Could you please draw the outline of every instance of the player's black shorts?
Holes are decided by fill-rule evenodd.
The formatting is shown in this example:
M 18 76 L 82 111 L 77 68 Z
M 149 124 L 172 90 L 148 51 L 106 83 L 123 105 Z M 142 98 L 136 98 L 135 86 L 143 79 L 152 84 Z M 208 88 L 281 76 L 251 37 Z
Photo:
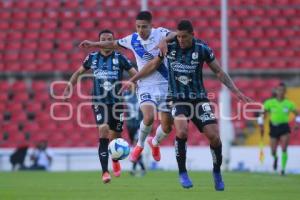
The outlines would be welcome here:
M 172 108 L 172 116 L 175 117 L 182 114 L 194 123 L 198 129 L 202 132 L 203 132 L 203 128 L 205 125 L 212 124 L 216 124 L 217 122 L 213 109 L 208 99 L 201 99 L 203 100 L 183 101 L 173 101 Z
M 288 123 L 281 124 L 277 125 L 275 125 L 271 123 L 270 124 L 270 137 L 273 138 L 279 139 L 282 135 L 289 134 L 291 131 Z
M 95 118 L 97 125 L 106 124 L 108 124 L 110 129 L 117 132 L 122 132 L 123 128 L 123 112 L 119 111 L 124 107 L 122 105 L 106 104 L 98 104 L 96 105 L 92 105 L 92 110 L 93 108 Z

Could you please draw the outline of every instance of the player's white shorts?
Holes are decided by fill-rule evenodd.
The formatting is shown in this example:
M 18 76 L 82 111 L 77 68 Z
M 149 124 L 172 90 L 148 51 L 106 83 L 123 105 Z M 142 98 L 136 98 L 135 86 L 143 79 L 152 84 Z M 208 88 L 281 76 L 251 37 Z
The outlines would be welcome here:
M 154 85 L 144 86 L 146 85 L 140 86 L 138 86 L 137 91 L 137 96 L 139 104 L 141 105 L 144 103 L 151 103 L 151 102 L 156 105 L 158 111 L 161 112 L 170 112 L 170 107 L 169 109 L 166 101 L 168 92 L 168 84 L 152 84 Z

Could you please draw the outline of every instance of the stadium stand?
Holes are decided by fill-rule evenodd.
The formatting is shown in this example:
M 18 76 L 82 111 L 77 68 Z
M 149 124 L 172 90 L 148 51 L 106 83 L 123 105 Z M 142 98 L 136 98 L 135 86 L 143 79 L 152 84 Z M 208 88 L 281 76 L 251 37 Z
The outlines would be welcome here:
M 97 146 L 97 132 L 95 128 L 82 128 L 76 123 L 77 105 L 81 102 L 90 100 L 80 100 L 75 94 L 70 101 L 74 107 L 72 119 L 60 122 L 52 120 L 50 116 L 51 104 L 58 101 L 50 97 L 49 90 L 50 83 L 58 74 L 62 77 L 70 74 L 80 65 L 87 52 L 78 49 L 78 43 L 84 39 L 97 39 L 98 31 L 105 28 L 114 29 L 116 38 L 129 34 L 134 28 L 134 20 L 136 12 L 140 9 L 139 1 L 133 0 L 112 0 L 108 1 L 92 0 L 86 1 L 78 0 L 70 1 L 60 0 L 54 1 L 48 0 L 40 1 L 28 0 L 24 1 L 12 0 L 0 1 L 0 37 L 1 41 L 0 46 L 0 70 L 4 75 L 0 81 L 0 124 L 1 130 L 0 147 L 12 147 L 25 142 L 31 144 L 43 138 L 48 138 L 50 146 L 63 147 Z M 299 2 L 295 0 L 270 0 L 266 1 L 252 0 L 235 0 L 229 2 L 229 27 L 230 69 L 245 72 L 261 70 L 279 70 L 278 73 L 299 68 L 300 64 Z M 154 26 L 164 26 L 172 29 L 176 29 L 176 22 L 183 18 L 190 18 L 196 28 L 195 35 L 205 40 L 215 50 L 217 57 L 220 57 L 220 9 L 219 1 L 201 0 L 180 1 L 152 0 L 149 4 L 149 9 L 154 13 Z M 252 79 L 236 78 L 236 83 L 246 94 L 256 100 L 261 101 L 271 96 L 271 92 L 261 92 L 261 88 L 271 88 L 278 84 L 279 79 L 273 78 L 267 80 L 259 78 Z M 207 141 L 196 129 L 193 125 L 190 125 L 191 135 L 189 141 L 190 145 L 206 145 Z M 205 84 L 209 91 L 216 92 L 211 101 L 217 101 L 220 85 L 216 80 L 206 79 Z M 248 122 L 242 119 L 233 121 L 236 130 L 244 129 Z M 163 142 L 164 145 L 172 145 L 174 140 L 174 132 L 169 139 Z M 38 80 L 33 77 L 42 73 L 46 74 L 46 80 Z M 299 134 L 290 140 L 294 144 L 300 144 Z M 68 112 L 61 108 L 55 113 L 59 116 L 63 116 Z M 94 124 L 93 115 L 87 113 L 85 119 Z M 83 84 L 82 91 L 90 91 L 90 83 Z M 25 78 L 21 80 L 17 78 L 21 73 Z M 125 53 L 129 58 L 133 59 L 132 54 Z M 238 111 L 232 106 L 233 114 Z M 125 129 L 124 138 L 128 137 Z M 11 74 L 14 78 L 6 78 Z M 237 103 L 233 98 L 233 105 Z M 115 12 L 110 12 L 113 7 Z M 62 92 L 60 87 L 58 94 Z

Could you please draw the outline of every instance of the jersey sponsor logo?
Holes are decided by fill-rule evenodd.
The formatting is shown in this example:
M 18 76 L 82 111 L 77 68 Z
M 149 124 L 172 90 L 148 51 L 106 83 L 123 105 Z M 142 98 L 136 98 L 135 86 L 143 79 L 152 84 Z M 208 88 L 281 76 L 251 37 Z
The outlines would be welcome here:
M 202 114 L 199 118 L 202 122 L 210 121 L 211 120 L 215 120 L 216 118 L 214 114 L 212 113 L 206 113 Z
M 107 81 L 106 80 L 103 84 L 103 88 L 107 91 L 108 91 L 112 90 L 113 86 L 111 82 Z
M 102 119 L 102 114 L 97 114 L 96 117 L 97 121 L 103 120 Z
M 209 103 L 203 103 L 202 106 L 203 111 L 206 112 L 211 112 L 212 111 L 210 106 Z
M 176 62 L 171 62 L 170 65 L 173 71 L 179 72 L 182 73 L 195 73 L 196 69 L 197 66 L 193 65 L 189 65 L 183 64 L 179 62 L 175 61 Z
M 115 66 L 116 65 L 120 63 L 119 62 L 118 59 L 114 58 L 113 57 L 112 62 Z
M 151 97 L 150 93 L 142 93 L 140 96 L 141 101 L 150 100 L 151 98 Z
M 198 52 L 193 52 L 192 55 L 192 59 L 196 60 L 196 58 L 197 60 L 199 56 Z
M 192 82 L 192 79 L 187 77 L 188 76 L 178 76 L 180 77 L 175 77 L 175 80 L 177 80 L 183 84 L 186 85 L 188 85 L 191 80 Z
M 176 115 L 176 107 L 173 107 L 171 113 L 171 114 L 174 118 Z
M 95 70 L 94 71 L 94 76 L 99 79 L 118 79 L 118 71 L 110 71 L 99 69 Z

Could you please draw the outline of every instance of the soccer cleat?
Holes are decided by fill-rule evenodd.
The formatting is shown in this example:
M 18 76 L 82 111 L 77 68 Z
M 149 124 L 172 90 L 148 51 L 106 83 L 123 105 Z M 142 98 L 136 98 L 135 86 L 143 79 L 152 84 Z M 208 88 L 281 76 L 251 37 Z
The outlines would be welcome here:
M 143 150 L 143 147 L 141 147 L 137 145 L 136 145 L 132 152 L 130 156 L 130 160 L 133 162 L 137 162 L 139 157 L 140 157 L 141 154 Z
M 278 164 L 276 163 L 278 163 L 278 159 L 276 158 L 275 157 L 273 164 L 273 170 L 276 171 L 277 169 Z
M 102 175 L 102 180 L 104 184 L 105 182 L 105 184 L 110 182 L 111 178 L 110 174 L 108 173 L 110 172 L 104 172 Z
M 188 188 L 192 188 L 193 186 L 192 182 L 189 177 L 187 172 L 182 172 L 184 173 L 180 173 L 179 176 L 179 180 L 182 187 L 188 189 Z
M 285 174 L 285 170 L 281 170 L 281 171 L 280 175 L 283 176 L 287 175 Z
M 224 191 L 225 186 L 223 180 L 222 181 L 222 176 L 220 172 L 213 172 L 213 176 L 215 185 L 215 190 L 218 191 Z
M 160 153 L 160 149 L 159 146 L 154 146 L 152 143 L 153 137 L 148 137 L 147 142 L 151 148 L 152 152 L 152 155 L 155 161 L 160 161 L 161 157 Z
M 115 177 L 120 177 L 121 173 L 121 167 L 119 161 L 112 161 L 112 163 L 113 173 Z

